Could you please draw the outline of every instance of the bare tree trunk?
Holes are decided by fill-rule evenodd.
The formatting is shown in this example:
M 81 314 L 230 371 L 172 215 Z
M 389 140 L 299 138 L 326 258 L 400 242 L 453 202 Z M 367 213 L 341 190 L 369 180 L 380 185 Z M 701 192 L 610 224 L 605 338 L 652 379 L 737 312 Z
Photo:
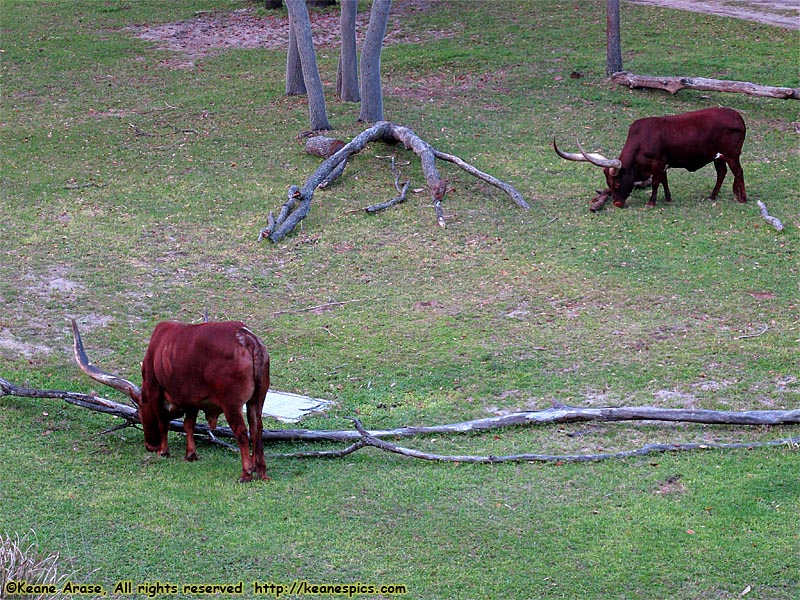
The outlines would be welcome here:
M 327 117 L 323 88 L 318 69 L 313 41 L 309 14 L 304 0 L 285 0 L 290 17 L 291 28 L 295 35 L 296 44 L 302 67 L 303 78 L 308 95 L 308 101 L 310 121 L 310 130 L 331 130 Z
M 371 11 L 369 24 L 361 55 L 361 106 L 359 122 L 374 123 L 383 120 L 383 100 L 380 73 L 380 61 L 382 48 L 388 22 L 391 4 L 391 0 L 374 0 Z
M 606 72 L 609 76 L 614 73 L 621 71 L 623 67 L 621 48 L 620 23 L 620 4 L 619 0 L 607 0 L 607 43 Z
M 292 24 L 292 18 L 290 13 L 289 18 L 289 38 L 287 56 L 285 86 L 285 91 L 287 95 L 306 95 L 306 89 L 303 77 L 303 72 L 296 38 Z
M 356 22 L 358 6 L 358 0 L 341 0 L 341 15 L 340 19 L 341 39 L 341 44 L 337 76 L 337 95 L 340 100 L 348 102 L 360 102 L 358 70 L 358 60 L 356 42 Z

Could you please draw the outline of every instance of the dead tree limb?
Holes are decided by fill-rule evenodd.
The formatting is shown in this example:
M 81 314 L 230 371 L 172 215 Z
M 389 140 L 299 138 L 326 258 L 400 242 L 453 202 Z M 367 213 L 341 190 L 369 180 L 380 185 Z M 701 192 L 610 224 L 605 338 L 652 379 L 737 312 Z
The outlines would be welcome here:
M 784 99 L 800 99 L 800 88 L 765 86 L 747 82 L 727 80 L 721 80 L 698 77 L 638 75 L 622 71 L 613 74 L 610 78 L 612 82 L 632 88 L 648 88 L 664 90 L 674 94 L 683 89 L 746 94 L 748 95 Z
M 437 222 L 443 228 L 446 224 L 442 203 L 447 187 L 434 164 L 436 158 L 453 162 L 474 176 L 508 193 L 517 204 L 523 208 L 529 207 L 521 194 L 510 185 L 480 171 L 457 157 L 437 151 L 407 127 L 389 122 L 381 121 L 366 129 L 327 158 L 307 180 L 302 187 L 292 186 L 289 191 L 289 197 L 276 219 L 270 213 L 268 226 L 260 230 L 259 239 L 268 238 L 275 243 L 290 233 L 309 212 L 314 191 L 323 184 L 328 185 L 343 172 L 343 166 L 350 157 L 364 149 L 369 142 L 402 143 L 406 149 L 412 150 L 420 159 L 427 186 L 430 193 Z M 312 147 L 315 154 L 324 155 L 339 146 L 333 142 L 322 142 Z
M 514 187 L 483 172 L 456 156 L 433 149 L 435 157 L 455 164 L 470 174 L 487 183 L 502 190 L 508 194 L 517 205 L 526 210 L 531 208 L 524 198 Z
M 760 213 L 764 220 L 768 223 L 778 231 L 782 231 L 784 227 L 781 221 L 775 217 L 770 215 L 765 204 L 761 201 L 757 201 L 757 205 L 759 206 Z
M 396 156 L 390 156 L 388 157 L 391 161 L 391 169 L 394 180 L 394 186 L 399 195 L 386 202 L 370 205 L 364 208 L 364 211 L 368 213 L 375 213 L 389 208 L 400 203 L 405 202 L 410 181 L 407 181 L 401 186 L 399 182 L 401 176 L 401 172 L 396 165 Z M 379 158 L 388 158 L 386 157 L 376 157 Z
M 800 424 L 800 409 L 789 410 L 722 411 L 699 409 L 675 409 L 645 406 L 639 407 L 606 407 L 596 408 L 561 406 L 556 406 L 542 410 L 518 412 L 500 416 L 434 426 L 408 427 L 369 431 L 370 435 L 377 438 L 404 438 L 434 434 L 454 434 L 483 432 L 511 427 L 588 422 L 654 421 L 673 422 L 685 422 L 703 424 L 752 426 Z M 57 398 L 79 407 L 120 417 L 135 424 L 139 422 L 135 408 L 102 397 L 68 391 L 24 388 L 0 378 L 0 396 L 14 396 L 32 398 Z M 313 441 L 355 442 L 363 436 L 357 431 L 352 430 L 264 429 L 264 441 Z M 226 427 L 218 427 L 213 433 L 220 437 L 233 438 L 232 430 Z M 195 427 L 199 433 L 208 434 L 210 428 L 205 424 L 198 422 Z M 177 431 L 183 431 L 181 420 L 173 420 L 170 428 Z
M 354 444 L 346 449 L 348 454 L 366 446 L 371 446 L 386 452 L 399 454 L 407 457 L 430 461 L 481 464 L 492 464 L 508 462 L 539 462 L 554 463 L 577 462 L 596 462 L 611 459 L 620 459 L 659 453 L 715 449 L 747 449 L 764 447 L 785 446 L 796 448 L 800 445 L 800 436 L 755 443 L 698 443 L 666 444 L 648 444 L 638 449 L 613 453 L 571 455 L 523 454 L 496 456 L 492 455 L 444 455 L 427 453 L 390 443 L 375 437 L 365 430 L 358 419 L 353 419 L 356 428 L 363 440 L 363 445 Z

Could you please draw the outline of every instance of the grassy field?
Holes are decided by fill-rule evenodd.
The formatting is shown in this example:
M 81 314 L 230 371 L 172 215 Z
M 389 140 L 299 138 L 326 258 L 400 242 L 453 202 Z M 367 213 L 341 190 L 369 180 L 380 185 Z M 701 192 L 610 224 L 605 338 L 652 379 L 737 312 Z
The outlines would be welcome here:
M 417 158 L 402 149 L 377 145 L 353 159 L 340 183 L 318 194 L 301 230 L 277 245 L 255 241 L 269 211 L 280 207 L 288 185 L 301 185 L 318 164 L 294 137 L 309 124 L 305 100 L 283 96 L 285 49 L 231 49 L 190 57 L 137 37 L 138 27 L 223 15 L 245 7 L 266 19 L 269 14 L 247 0 L 0 1 L 2 96 L 0 119 L 0 376 L 21 385 L 87 392 L 95 388 L 72 363 L 69 318 L 78 319 L 92 360 L 135 381 L 151 330 L 159 320 L 241 319 L 271 349 L 273 388 L 333 399 L 335 408 L 302 424 L 313 429 L 347 429 L 356 415 L 370 428 L 453 422 L 562 403 L 580 406 L 647 405 L 741 410 L 797 408 L 800 397 L 800 166 L 798 102 L 726 94 L 632 90 L 611 84 L 604 74 L 604 1 L 397 2 L 382 62 L 386 118 L 408 126 L 433 145 L 515 185 L 532 203 L 529 212 L 449 164 L 440 167 L 451 188 L 444 202 L 449 228 L 438 228 L 426 193 L 379 215 L 356 210 L 395 195 L 387 160 L 376 157 L 395 153 L 414 189 L 424 186 Z M 137 429 L 101 435 L 113 420 L 54 401 L 1 397 L 0 410 L 0 535 L 33 532 L 42 551 L 59 553 L 81 581 L 103 584 L 109 596 L 146 598 L 147 594 L 112 593 L 117 583 L 243 583 L 244 597 L 259 597 L 252 583 L 403 584 L 410 599 L 528 598 L 734 598 L 790 600 L 800 597 L 800 452 L 795 448 L 714 451 L 587 464 L 482 466 L 427 463 L 366 450 L 338 460 L 269 459 L 270 482 L 240 485 L 238 456 L 200 442 L 201 462 L 185 463 L 177 435 L 169 460 L 147 455 Z M 713 169 L 670 172 L 673 204 L 645 208 L 649 192 L 633 193 L 628 208 L 589 213 L 588 200 L 604 182 L 598 168 L 559 160 L 550 147 L 554 135 L 570 150 L 575 141 L 614 156 L 634 118 L 719 105 L 737 108 L 749 126 L 742 158 L 750 203 L 735 203 L 729 178 L 715 203 L 705 199 L 714 182 Z M 622 4 L 624 66 L 634 73 L 715 77 L 798 87 L 798 33 L 749 22 Z M 577 453 L 626 450 L 651 442 L 758 442 L 798 434 L 791 427 L 747 428 L 643 423 L 520 428 L 483 435 L 423 437 L 403 444 L 447 454 Z M 346 140 L 360 131 L 357 106 L 333 98 L 337 49 L 318 49 L 334 134 Z M 761 219 L 756 199 L 787 225 L 779 234 Z M 335 446 L 280 443 L 266 448 L 274 454 Z

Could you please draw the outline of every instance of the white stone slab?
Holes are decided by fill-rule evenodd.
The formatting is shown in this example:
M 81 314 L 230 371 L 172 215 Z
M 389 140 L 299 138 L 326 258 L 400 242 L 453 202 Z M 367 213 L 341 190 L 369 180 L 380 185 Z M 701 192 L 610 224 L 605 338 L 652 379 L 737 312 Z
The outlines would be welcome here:
M 265 416 L 272 417 L 283 422 L 293 423 L 298 421 L 309 414 L 322 412 L 334 403 L 330 401 L 309 397 L 297 394 L 272 390 L 269 390 L 266 397 L 262 413 Z

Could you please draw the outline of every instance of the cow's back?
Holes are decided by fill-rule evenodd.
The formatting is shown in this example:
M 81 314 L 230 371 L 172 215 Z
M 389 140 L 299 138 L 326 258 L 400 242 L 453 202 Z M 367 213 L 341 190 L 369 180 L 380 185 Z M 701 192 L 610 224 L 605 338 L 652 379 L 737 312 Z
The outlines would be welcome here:
M 150 370 L 150 374 L 164 391 L 171 405 L 177 407 L 202 405 L 209 397 L 228 393 L 236 396 L 252 393 L 256 385 L 252 349 L 254 345 L 251 335 L 260 347 L 257 339 L 241 322 L 232 321 L 190 325 L 174 322 L 163 322 L 158 324 L 153 333 L 143 364 L 143 380 L 147 377 L 146 370 Z
M 746 127 L 742 116 L 735 110 L 728 108 L 710 108 L 681 114 L 659 117 L 647 117 L 634 121 L 630 126 L 627 140 L 620 157 L 624 164 L 646 164 L 655 157 L 664 161 L 667 166 L 695 170 L 711 162 L 718 153 L 738 157 L 741 151 L 746 133 Z

